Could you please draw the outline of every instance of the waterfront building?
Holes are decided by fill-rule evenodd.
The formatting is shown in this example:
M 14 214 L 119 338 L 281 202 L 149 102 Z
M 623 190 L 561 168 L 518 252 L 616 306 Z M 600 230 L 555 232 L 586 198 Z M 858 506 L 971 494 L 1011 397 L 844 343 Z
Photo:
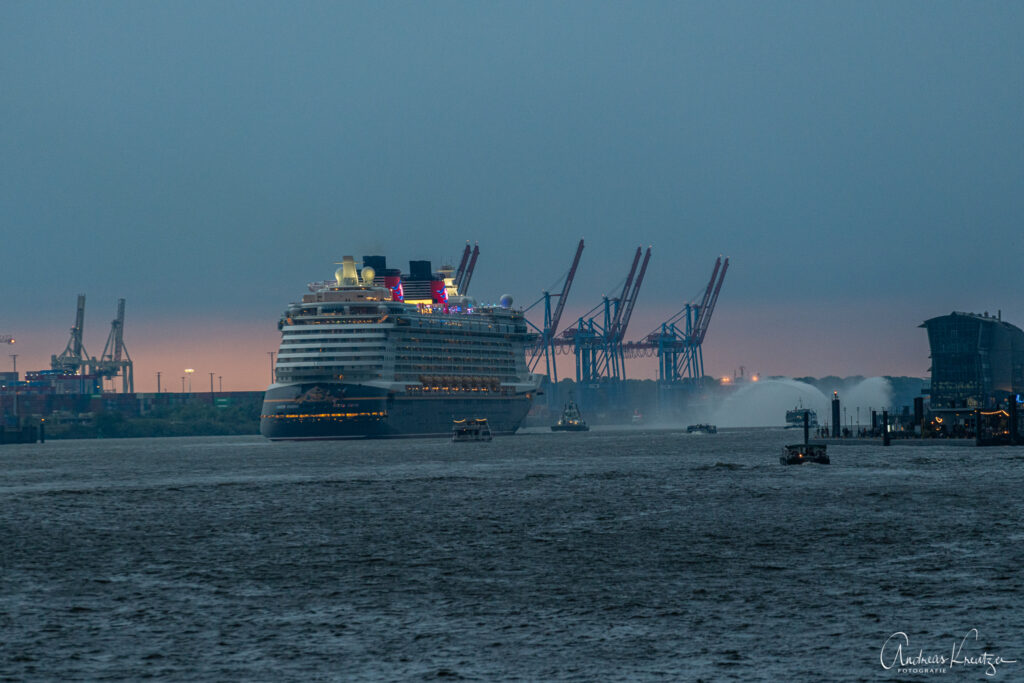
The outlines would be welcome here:
M 1000 315 L 955 312 L 927 320 L 920 326 L 927 330 L 930 348 L 931 368 L 930 402 L 932 411 L 957 411 L 992 408 L 1000 404 L 1010 396 L 1024 393 L 1024 330 L 1002 320 Z

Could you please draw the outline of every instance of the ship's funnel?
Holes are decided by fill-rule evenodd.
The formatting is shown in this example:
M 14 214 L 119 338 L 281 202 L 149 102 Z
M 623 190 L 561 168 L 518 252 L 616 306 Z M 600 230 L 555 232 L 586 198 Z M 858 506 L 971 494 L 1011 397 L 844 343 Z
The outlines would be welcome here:
M 359 282 L 354 256 L 349 255 L 345 255 L 342 260 L 341 277 L 339 284 L 343 286 L 358 286 Z

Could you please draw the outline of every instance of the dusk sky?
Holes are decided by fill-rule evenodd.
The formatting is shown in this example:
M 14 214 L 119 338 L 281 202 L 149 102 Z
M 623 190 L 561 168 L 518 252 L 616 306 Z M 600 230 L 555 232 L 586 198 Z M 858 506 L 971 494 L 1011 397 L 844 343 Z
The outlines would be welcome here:
M 229 389 L 263 389 L 269 381 L 268 351 L 277 350 L 277 316 L 311 281 L 328 278 L 343 255 L 383 254 L 405 270 L 410 259 L 456 262 L 467 239 L 481 246 L 470 294 L 493 301 L 506 292 L 525 307 L 559 282 L 581 236 L 587 244 L 562 325 L 620 288 L 636 246 L 653 245 L 652 260 L 627 339 L 640 338 L 702 292 L 718 255 L 732 261 L 704 348 L 708 374 L 731 375 L 739 366 L 768 375 L 928 375 L 928 347 L 921 321 L 953 310 L 1002 312 L 1003 319 L 1024 327 L 1024 301 L 1013 288 L 1020 274 L 1024 204 L 1024 3 L 960 2 L 37 2 L 0 2 L 0 222 L 3 240 L 0 334 L 15 335 L 19 371 L 41 369 L 66 346 L 79 292 L 87 295 L 85 346 L 100 356 L 119 297 L 127 298 L 125 338 L 136 367 L 136 390 L 154 391 L 159 370 L 173 390 L 185 366 L 194 368 L 200 389 L 214 371 Z M 652 376 L 650 365 L 631 365 L 633 376 Z

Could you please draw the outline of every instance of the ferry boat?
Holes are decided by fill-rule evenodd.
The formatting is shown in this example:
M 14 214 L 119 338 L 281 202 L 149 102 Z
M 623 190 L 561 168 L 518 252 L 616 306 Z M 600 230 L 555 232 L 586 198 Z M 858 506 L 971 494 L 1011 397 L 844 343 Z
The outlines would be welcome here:
M 486 419 L 462 419 L 453 421 L 452 435 L 451 440 L 454 442 L 465 442 L 486 441 L 488 442 L 492 440 L 492 434 Z
M 551 426 L 551 431 L 589 431 L 589 426 L 587 425 L 574 401 L 570 397 L 563 409 L 562 415 L 556 424 Z
M 808 413 L 808 426 L 813 429 L 819 427 L 817 418 L 816 411 L 812 409 L 802 408 L 802 401 L 794 409 L 786 411 L 785 419 L 786 421 L 786 428 L 802 428 L 804 424 L 804 413 Z
M 803 443 L 786 445 L 780 458 L 780 463 L 784 465 L 823 464 L 830 464 L 830 459 L 827 453 L 827 444 L 809 442 L 810 420 L 812 411 L 802 409 L 800 418 L 803 429 Z
M 365 257 L 360 269 L 352 256 L 345 256 L 333 280 L 309 284 L 309 292 L 287 307 L 278 324 L 282 336 L 274 370 L 274 380 L 265 393 L 259 430 L 271 440 L 326 439 L 380 437 L 450 436 L 454 420 L 471 413 L 485 420 L 494 435 L 512 435 L 522 422 L 539 387 L 542 376 L 528 372 L 524 351 L 537 337 L 529 331 L 522 312 L 511 308 L 511 297 L 502 297 L 499 305 L 482 304 L 458 293 L 449 267 L 433 273 L 429 261 L 411 261 L 409 275 L 387 267 L 384 256 Z

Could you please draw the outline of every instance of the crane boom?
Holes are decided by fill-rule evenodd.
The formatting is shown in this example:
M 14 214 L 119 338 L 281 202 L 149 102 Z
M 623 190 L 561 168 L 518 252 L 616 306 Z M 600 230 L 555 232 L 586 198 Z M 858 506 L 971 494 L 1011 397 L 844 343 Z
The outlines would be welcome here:
M 127 356 L 127 351 L 124 345 L 123 335 L 124 329 L 125 305 L 125 301 L 123 298 L 118 301 L 117 323 L 118 321 L 116 344 L 114 357 L 116 361 L 120 361 L 123 355 Z
M 457 291 L 461 292 L 462 281 L 469 258 L 470 257 L 471 249 L 469 242 L 467 242 L 454 278 L 454 282 Z
M 710 322 L 729 264 L 728 258 L 726 258 L 722 266 L 720 275 L 709 303 L 701 311 L 694 334 L 696 343 L 702 344 Z
M 85 295 L 81 293 L 78 297 L 76 315 L 76 322 L 72 331 L 72 335 L 69 344 L 71 344 L 74 357 L 78 358 L 82 357 L 84 347 L 83 342 L 84 319 L 85 303 Z
M 642 247 L 637 247 L 631 267 L 623 288 L 622 292 L 617 301 L 617 306 L 609 327 L 609 332 L 614 333 L 618 328 L 621 318 L 623 310 L 623 304 L 630 292 L 630 288 L 632 284 L 642 252 Z
M 77 373 L 88 361 L 88 355 L 84 348 L 83 337 L 85 302 L 85 294 L 78 294 L 75 323 L 71 330 L 71 336 L 62 354 L 51 356 L 51 368 L 57 370 L 69 370 Z
M 102 355 L 99 360 L 94 358 L 91 363 L 92 371 L 101 379 L 111 380 L 118 376 L 122 378 L 122 392 L 127 393 L 134 393 L 133 370 L 133 363 L 128 353 L 124 340 L 125 299 L 121 298 L 118 301 L 116 318 L 111 322 L 111 329 Z
M 127 356 L 127 351 L 124 345 L 123 336 L 125 309 L 125 299 L 118 299 L 117 317 L 112 321 L 110 333 L 101 357 L 101 361 L 119 363 L 122 359 L 122 355 Z
M 698 320 L 702 318 L 710 300 L 719 270 L 721 266 L 721 257 L 717 257 L 711 277 L 708 284 L 701 301 L 698 313 Z
M 552 337 L 557 331 L 568 294 L 571 288 L 584 246 L 584 241 L 581 237 L 572 264 L 566 278 L 562 291 L 559 295 L 559 300 L 557 304 L 549 326 Z
M 570 268 L 566 274 L 560 293 L 553 295 L 545 291 L 541 299 L 545 303 L 544 320 L 544 329 L 534 327 L 540 334 L 536 344 L 529 351 L 528 367 L 532 373 L 543 356 L 546 361 L 546 370 L 548 375 L 553 381 L 557 381 L 557 368 L 554 361 L 556 345 L 563 345 L 559 342 L 556 342 L 555 338 L 568 295 L 571 288 L 584 246 L 584 241 L 581 237 Z M 552 297 L 558 297 L 558 302 L 553 313 L 551 309 L 551 301 Z
M 625 307 L 625 310 L 621 317 L 621 321 L 620 326 L 615 329 L 615 339 L 620 342 L 625 335 L 645 274 L 651 255 L 651 248 L 649 245 L 635 282 L 634 286 L 624 307 L 620 306 L 620 311 Z M 639 257 L 640 248 L 638 248 L 637 254 Z
M 478 244 L 475 244 L 473 249 L 471 258 L 464 274 L 464 278 L 459 287 L 459 293 L 465 295 L 468 291 L 469 284 L 474 271 L 478 256 L 479 256 L 479 249 Z

